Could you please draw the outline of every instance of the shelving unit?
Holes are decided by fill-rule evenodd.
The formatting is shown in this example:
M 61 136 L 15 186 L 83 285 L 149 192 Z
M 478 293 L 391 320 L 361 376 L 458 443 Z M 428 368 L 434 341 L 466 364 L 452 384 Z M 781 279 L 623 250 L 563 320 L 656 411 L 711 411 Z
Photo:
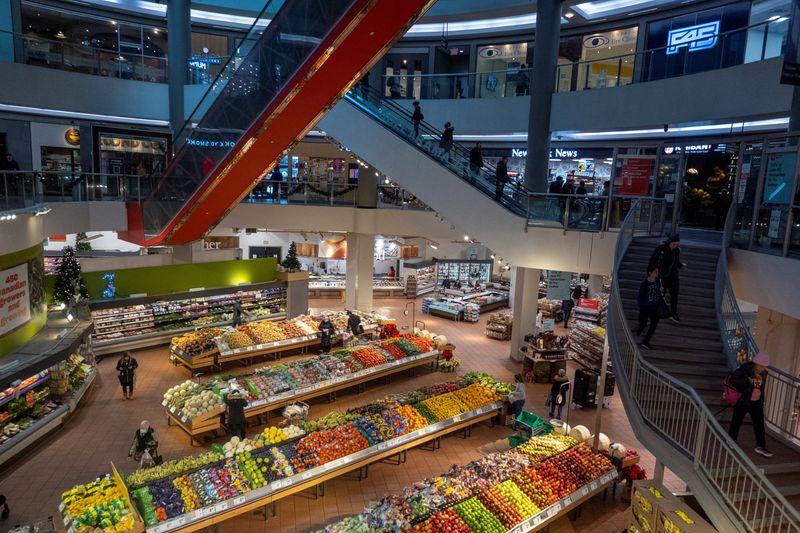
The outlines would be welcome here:
M 238 299 L 242 305 L 242 309 L 252 314 L 254 320 L 278 320 L 286 317 L 287 294 L 286 285 L 280 282 L 253 285 L 239 290 L 228 288 L 160 296 L 143 297 L 96 302 L 91 305 L 95 328 L 93 346 L 96 353 L 100 354 L 163 344 L 176 334 L 194 330 L 199 327 L 224 325 L 231 320 L 234 301 Z
M 449 279 L 452 281 L 470 282 L 474 284 L 475 281 L 482 282 L 491 282 L 493 261 L 489 260 L 440 260 L 435 264 L 437 265 L 436 278 L 436 286 L 440 286 L 444 280 Z
M 346 288 L 346 279 L 344 275 L 324 275 L 317 277 L 311 278 L 309 282 L 309 296 L 324 298 L 338 298 Z M 373 280 L 373 296 L 382 298 L 389 297 L 401 297 L 405 295 L 406 281 L 402 278 L 397 278 L 375 277 Z
M 196 531 L 219 523 L 244 513 L 258 509 L 291 495 L 310 489 L 320 484 L 353 471 L 359 470 L 371 464 L 396 455 L 404 451 L 421 445 L 451 433 L 465 429 L 475 424 L 495 418 L 502 408 L 502 403 L 493 403 L 483 407 L 463 413 L 398 437 L 380 443 L 322 465 L 274 482 L 237 497 L 226 500 L 212 506 L 204 507 L 147 528 L 147 533 L 164 533 L 168 531 Z
M 403 266 L 406 279 L 406 297 L 413 298 L 434 291 L 436 287 L 436 267 L 434 262 L 430 261 L 426 262 L 420 262 L 414 263 L 404 262 Z

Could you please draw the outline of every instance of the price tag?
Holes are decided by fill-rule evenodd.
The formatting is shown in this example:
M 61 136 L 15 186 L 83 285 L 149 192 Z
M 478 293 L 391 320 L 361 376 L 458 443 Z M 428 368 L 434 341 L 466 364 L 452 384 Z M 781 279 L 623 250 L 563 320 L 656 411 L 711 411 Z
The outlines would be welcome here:
M 571 504 L 573 500 L 571 495 L 564 498 L 563 503 L 564 506 L 567 506 Z
M 382 451 L 386 450 L 388 448 L 388 444 L 385 442 L 383 442 L 378 444 L 377 448 L 379 452 Z
M 215 512 L 219 513 L 228 509 L 228 502 L 226 501 L 218 504 L 215 508 Z
M 245 502 L 245 496 L 239 496 L 234 498 L 233 497 L 232 505 L 235 506 L 239 505 Z
M 63 502 L 61 502 L 58 507 L 59 511 L 59 512 L 63 514 L 64 510 L 66 507 L 65 503 Z
M 583 486 L 581 490 L 581 495 L 583 496 L 587 496 L 589 493 L 590 492 L 588 487 L 587 486 Z
M 175 523 L 176 526 L 181 526 L 186 524 L 187 518 L 186 516 L 181 516 L 176 519 L 174 523 Z
M 73 526 L 69 526 L 68 531 L 68 533 L 75 533 L 75 530 Z
M 63 522 L 65 527 L 69 527 L 70 521 L 71 521 L 69 516 L 65 516 L 64 518 L 63 516 Z
M 161 405 L 165 407 L 166 407 L 168 403 L 166 399 L 162 401 Z
M 592 481 L 589 486 L 589 490 L 592 491 L 596 490 L 597 486 L 597 482 L 596 481 Z
M 462 419 L 462 415 L 460 414 L 455 416 L 454 415 L 453 419 L 456 423 L 460 422 Z

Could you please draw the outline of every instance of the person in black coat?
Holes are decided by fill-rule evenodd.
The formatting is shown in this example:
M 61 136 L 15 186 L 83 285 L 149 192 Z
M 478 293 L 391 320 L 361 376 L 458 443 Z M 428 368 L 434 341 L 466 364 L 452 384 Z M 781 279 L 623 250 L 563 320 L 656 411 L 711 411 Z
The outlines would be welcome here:
M 413 127 L 414 127 L 415 138 L 419 136 L 419 129 L 420 123 L 424 120 L 424 116 L 421 111 L 420 102 L 415 100 L 412 105 L 414 109 L 412 116 Z
M 648 264 L 648 271 L 653 268 L 658 268 L 663 290 L 669 292 L 670 308 L 671 314 L 670 319 L 676 322 L 681 322 L 677 312 L 679 287 L 679 272 L 684 265 L 681 263 L 679 246 L 680 238 L 678 234 L 671 234 L 667 241 L 656 248 Z
M 138 367 L 138 363 L 136 359 L 131 356 L 130 352 L 126 351 L 119 360 L 116 366 L 119 381 L 123 391 L 125 399 L 133 399 L 133 392 L 135 381 L 135 374 Z
M 637 301 L 639 308 L 638 325 L 637 336 L 641 336 L 649 321 L 649 325 L 640 345 L 648 349 L 653 349 L 650 343 L 660 319 L 658 311 L 658 305 L 661 298 L 661 283 L 659 280 L 659 272 L 657 267 L 648 268 L 647 278 L 640 285 Z
M 481 147 L 481 143 L 479 142 L 470 150 L 469 155 L 470 170 L 473 174 L 477 174 L 483 166 L 483 160 Z
M 321 346 L 323 353 L 329 353 L 332 345 L 332 340 L 335 330 L 333 323 L 325 316 L 318 326 L 320 333 Z
M 454 126 L 449 122 L 445 122 L 444 129 L 441 135 L 440 143 L 440 147 L 446 152 L 447 156 L 448 162 L 452 162 L 451 152 L 453 148 L 454 142 Z
M 348 310 L 347 312 L 348 318 L 347 325 L 347 329 L 355 336 L 361 335 L 364 330 L 361 324 L 361 318 L 353 312 Z
M 736 442 L 739 431 L 746 414 L 750 414 L 756 438 L 756 445 L 755 452 L 765 457 L 772 457 L 773 453 L 767 449 L 766 444 L 764 414 L 764 407 L 765 383 L 768 375 L 767 368 L 769 364 L 769 355 L 765 352 L 759 352 L 754 359 L 739 366 L 730 376 L 730 384 L 741 396 L 735 406 L 729 428 L 729 435 Z
M 495 179 L 496 186 L 495 199 L 499 201 L 502 197 L 505 186 L 510 181 L 507 169 L 507 157 L 503 156 L 496 166 Z
M 566 375 L 566 372 L 564 368 L 558 370 L 558 374 L 553 380 L 550 393 L 549 402 L 549 416 L 561 419 L 562 409 L 566 403 L 570 385 L 569 379 Z
M 230 436 L 237 436 L 241 439 L 245 438 L 246 423 L 244 410 L 248 403 L 242 394 L 237 390 L 233 390 L 226 395 L 224 400 L 227 407 L 227 421 L 228 431 Z

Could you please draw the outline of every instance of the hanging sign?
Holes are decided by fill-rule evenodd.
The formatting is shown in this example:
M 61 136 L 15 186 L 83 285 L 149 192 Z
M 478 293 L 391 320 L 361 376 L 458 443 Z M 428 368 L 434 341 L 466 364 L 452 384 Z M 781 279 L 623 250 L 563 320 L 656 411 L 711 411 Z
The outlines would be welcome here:
M 30 296 L 28 280 L 28 264 L 24 263 L 12 268 L 0 271 L 0 337 L 31 320 L 30 303 Z
M 616 177 L 617 194 L 631 196 L 643 196 L 647 195 L 649 189 L 650 179 L 653 174 L 654 160 L 647 158 L 620 158 L 621 165 Z
M 548 273 L 547 299 L 554 300 L 565 300 L 570 298 L 570 284 L 572 277 L 572 272 L 567 272 L 550 270 Z

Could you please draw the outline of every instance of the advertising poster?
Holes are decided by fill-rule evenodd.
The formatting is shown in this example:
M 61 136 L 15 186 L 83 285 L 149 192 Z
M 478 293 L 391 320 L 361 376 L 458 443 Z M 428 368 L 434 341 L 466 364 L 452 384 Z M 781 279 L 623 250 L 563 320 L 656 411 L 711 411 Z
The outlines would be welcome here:
M 347 253 L 347 243 L 346 239 L 339 240 L 341 241 L 325 240 L 321 241 L 320 252 L 320 257 L 331 259 L 346 259 Z
M 28 280 L 28 264 L 24 263 L 15 267 L 0 271 L 0 337 L 31 320 L 30 294 Z
M 551 270 L 548 273 L 547 299 L 554 300 L 564 300 L 570 298 L 570 282 L 572 278 L 572 272 L 555 271 Z
M 800 85 L 800 0 L 792 0 L 789 28 L 788 34 L 786 38 L 781 76 L 781 84 Z
M 763 199 L 763 204 L 784 205 L 788 205 L 791 200 L 792 186 L 794 182 L 795 164 L 795 151 L 790 152 L 781 152 L 768 154 L 767 159 L 766 177 L 764 186 Z
M 644 158 L 621 158 L 621 163 L 616 178 L 615 189 L 616 187 L 616 194 L 624 196 L 647 196 L 649 189 L 650 180 L 653 175 L 654 163 L 654 159 Z

